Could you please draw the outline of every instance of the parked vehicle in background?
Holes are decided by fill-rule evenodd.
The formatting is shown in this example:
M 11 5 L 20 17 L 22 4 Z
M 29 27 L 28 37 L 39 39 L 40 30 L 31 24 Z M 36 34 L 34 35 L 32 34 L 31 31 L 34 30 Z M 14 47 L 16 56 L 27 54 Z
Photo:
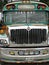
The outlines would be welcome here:
M 23 0 L 18 2 L 13 2 L 6 4 L 3 8 L 3 18 L 4 18 L 2 22 L 3 22 L 3 24 L 0 30 L 0 48 L 1 52 L 0 50 L 1 55 L 0 60 L 3 62 L 20 63 L 22 63 L 31 62 L 29 63 L 33 62 L 31 63 L 36 62 L 42 62 L 49 61 L 49 34 L 48 30 L 49 18 L 48 20 L 49 16 L 49 9 L 48 5 L 47 5 L 44 3 L 32 1 L 27 0 Z

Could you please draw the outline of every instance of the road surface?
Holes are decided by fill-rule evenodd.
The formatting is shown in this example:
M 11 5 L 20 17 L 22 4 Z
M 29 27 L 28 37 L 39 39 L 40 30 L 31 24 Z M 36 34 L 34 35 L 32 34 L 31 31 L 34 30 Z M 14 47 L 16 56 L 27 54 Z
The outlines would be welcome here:
M 9 63 L 11 64 L 7 63 L 2 65 L 49 65 L 49 62 L 44 62 L 46 63 L 22 63 L 18 64 L 20 63 L 13 64 Z M 1 64 L 0 63 L 0 65 L 1 65 Z

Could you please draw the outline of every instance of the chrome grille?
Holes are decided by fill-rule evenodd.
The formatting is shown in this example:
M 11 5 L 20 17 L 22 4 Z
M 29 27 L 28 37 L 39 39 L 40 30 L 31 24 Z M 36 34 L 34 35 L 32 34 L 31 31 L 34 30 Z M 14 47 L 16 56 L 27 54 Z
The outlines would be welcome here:
M 29 42 L 32 43 L 43 43 L 41 42 L 46 41 L 46 29 L 31 29 L 31 31 L 29 31 Z
M 28 31 L 25 29 L 17 29 L 15 30 L 11 30 L 11 41 L 15 41 L 14 42 L 19 44 L 28 43 Z
M 11 41 L 16 43 L 19 44 L 25 44 L 23 43 L 30 44 L 35 43 L 35 44 L 39 43 L 37 44 L 44 42 L 42 41 L 46 41 L 46 29 L 32 29 L 29 31 L 25 29 L 14 29 L 16 30 L 12 29 L 11 32 Z

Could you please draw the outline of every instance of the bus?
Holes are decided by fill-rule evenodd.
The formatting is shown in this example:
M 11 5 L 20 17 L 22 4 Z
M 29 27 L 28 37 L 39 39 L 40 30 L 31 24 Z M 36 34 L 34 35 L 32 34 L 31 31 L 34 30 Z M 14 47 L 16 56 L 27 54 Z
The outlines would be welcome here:
M 3 19 L 2 24 L 0 28 L 0 58 L 1 62 L 16 63 L 28 63 L 41 62 L 45 62 L 49 61 L 49 8 L 47 4 L 40 2 L 26 0 L 22 0 L 22 1 L 13 2 L 6 4 L 3 8 Z

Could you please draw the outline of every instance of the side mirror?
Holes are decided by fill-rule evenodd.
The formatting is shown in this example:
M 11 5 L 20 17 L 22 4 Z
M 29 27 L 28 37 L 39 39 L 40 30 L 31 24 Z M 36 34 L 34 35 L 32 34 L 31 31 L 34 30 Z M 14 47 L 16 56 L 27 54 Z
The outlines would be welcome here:
M 0 26 L 3 25 L 3 15 L 0 11 Z
M 2 13 L 0 11 L 0 22 L 2 19 Z
M 0 21 L 2 21 L 3 15 L 0 11 Z

